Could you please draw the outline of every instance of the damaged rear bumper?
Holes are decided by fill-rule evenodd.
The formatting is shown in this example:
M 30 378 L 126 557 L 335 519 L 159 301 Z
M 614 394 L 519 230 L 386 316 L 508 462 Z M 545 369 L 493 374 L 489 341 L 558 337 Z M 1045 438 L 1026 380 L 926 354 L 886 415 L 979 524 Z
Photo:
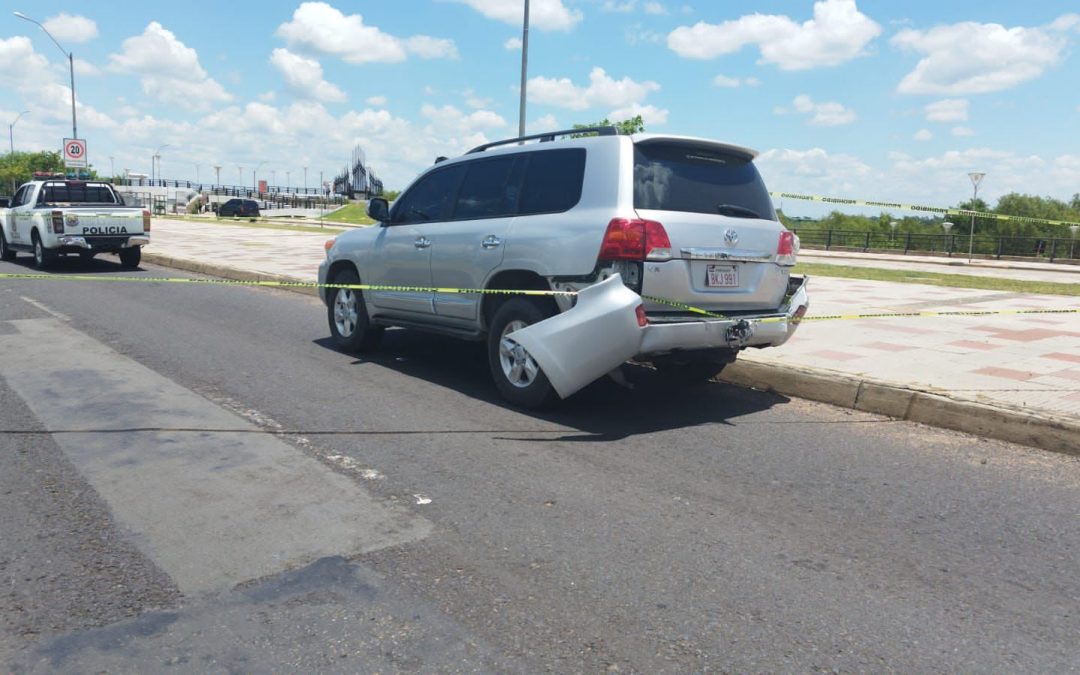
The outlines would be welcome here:
M 731 348 L 779 346 L 787 341 L 794 333 L 798 325 L 798 319 L 804 315 L 809 305 L 806 277 L 792 278 L 791 287 L 783 305 L 774 312 L 726 318 L 711 318 L 705 317 L 674 322 L 652 323 L 644 327 L 639 356 L 655 355 L 678 350 L 695 350 L 717 348 Z
M 580 291 L 575 305 L 567 311 L 509 334 L 507 338 L 523 346 L 536 361 L 560 397 L 566 398 L 631 358 L 687 350 L 776 346 L 785 343 L 794 332 L 809 303 L 805 278 L 794 278 L 784 303 L 776 312 L 730 318 L 700 318 L 661 323 L 641 323 L 637 309 L 643 305 L 640 296 L 624 286 L 619 276 L 615 275 Z

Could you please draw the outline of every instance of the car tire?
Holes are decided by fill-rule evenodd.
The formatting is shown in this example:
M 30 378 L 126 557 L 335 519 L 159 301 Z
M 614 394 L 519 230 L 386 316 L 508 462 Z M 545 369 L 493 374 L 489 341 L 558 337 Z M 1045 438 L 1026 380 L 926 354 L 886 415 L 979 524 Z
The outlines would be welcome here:
M 357 289 L 337 288 L 329 288 L 328 292 L 327 313 L 329 327 L 334 344 L 342 350 L 351 353 L 368 353 L 377 350 L 384 332 L 384 327 L 371 325 L 362 291 Z M 362 283 L 354 270 L 348 269 L 337 273 L 329 283 L 334 284 L 353 285 Z
M 139 266 L 141 259 L 141 246 L 133 246 L 131 247 L 121 249 L 119 253 L 120 263 L 123 268 L 132 269 L 136 268 Z
M 718 375 L 727 364 L 735 361 L 735 354 L 729 350 L 716 350 L 715 353 L 698 353 L 686 355 L 673 354 L 657 358 L 652 361 L 654 367 L 664 380 L 670 384 L 682 386 L 693 385 L 707 381 Z
M 57 256 L 56 252 L 44 248 L 42 240 L 35 229 L 32 234 L 32 242 L 35 268 L 42 270 L 46 269 L 51 266 Z
M 10 249 L 3 234 L 2 228 L 0 230 L 0 260 L 11 261 L 16 258 L 16 251 Z
M 539 302 L 525 298 L 513 298 L 502 304 L 495 313 L 490 325 L 487 340 L 489 367 L 497 388 L 502 396 L 513 405 L 529 409 L 541 408 L 556 401 L 559 397 L 547 377 L 532 357 L 519 345 L 505 338 L 508 333 L 549 318 L 554 312 Z

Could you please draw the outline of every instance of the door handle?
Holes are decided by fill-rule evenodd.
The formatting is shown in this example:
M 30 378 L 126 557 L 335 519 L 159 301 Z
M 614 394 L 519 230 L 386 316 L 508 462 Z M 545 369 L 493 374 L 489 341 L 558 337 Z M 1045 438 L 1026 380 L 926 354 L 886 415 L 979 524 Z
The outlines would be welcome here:
M 418 249 L 425 249 L 431 246 L 431 240 L 424 236 L 422 236 L 417 238 L 414 242 L 414 246 Z
M 482 242 L 482 247 L 486 249 L 490 249 L 495 248 L 501 245 L 502 240 L 494 235 L 488 235 Z

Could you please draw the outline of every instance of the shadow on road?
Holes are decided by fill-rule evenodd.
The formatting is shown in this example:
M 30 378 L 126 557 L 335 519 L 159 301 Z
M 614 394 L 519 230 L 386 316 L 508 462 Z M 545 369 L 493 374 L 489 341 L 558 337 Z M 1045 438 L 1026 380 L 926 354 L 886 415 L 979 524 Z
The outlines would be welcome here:
M 484 343 L 466 341 L 410 330 L 387 330 L 378 353 L 355 357 L 354 365 L 376 365 L 456 391 L 483 402 L 524 413 L 545 421 L 579 430 L 580 434 L 539 438 L 534 435 L 518 438 L 508 433 L 507 439 L 529 441 L 605 442 L 646 434 L 707 424 L 730 424 L 731 419 L 763 411 L 788 402 L 789 398 L 717 382 L 706 382 L 690 386 L 672 384 L 651 368 L 627 363 L 621 368 L 631 387 L 622 386 L 606 376 L 571 397 L 543 410 L 528 411 L 512 408 L 498 393 L 490 376 Z M 329 337 L 314 341 L 320 346 L 337 352 Z
M 143 271 L 141 267 L 135 268 L 125 268 L 121 266 L 118 256 L 114 254 L 102 253 L 91 259 L 84 259 L 77 255 L 63 255 L 53 259 L 46 269 L 40 270 L 35 267 L 33 257 L 22 253 L 11 263 L 36 274 L 129 274 L 134 272 Z

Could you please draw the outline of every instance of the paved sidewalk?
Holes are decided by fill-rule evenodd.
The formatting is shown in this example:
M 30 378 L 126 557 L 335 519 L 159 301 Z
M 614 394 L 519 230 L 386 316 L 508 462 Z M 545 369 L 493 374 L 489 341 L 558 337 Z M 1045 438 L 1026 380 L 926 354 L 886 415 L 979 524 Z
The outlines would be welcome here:
M 1080 421 L 1080 313 L 974 317 L 867 319 L 803 323 L 793 340 L 779 349 L 745 350 L 739 361 L 778 364 L 883 382 L 897 386 L 1073 422 Z M 240 271 L 285 276 L 306 281 L 315 281 L 318 265 L 324 257 L 323 244 L 331 235 L 154 219 L 153 242 L 146 253 L 229 267 Z M 913 284 L 818 277 L 810 279 L 811 315 L 927 311 L 987 311 L 1013 309 L 1076 309 L 1080 304 L 1077 297 L 1035 295 Z M 1038 280 L 1080 282 L 1080 275 L 1039 264 L 1013 263 L 1007 268 L 985 265 L 979 268 L 981 275 L 1017 277 L 1019 272 Z M 878 267 L 920 263 L 910 260 L 890 261 L 901 256 L 878 256 Z M 808 260 L 825 261 L 815 252 L 804 257 Z

